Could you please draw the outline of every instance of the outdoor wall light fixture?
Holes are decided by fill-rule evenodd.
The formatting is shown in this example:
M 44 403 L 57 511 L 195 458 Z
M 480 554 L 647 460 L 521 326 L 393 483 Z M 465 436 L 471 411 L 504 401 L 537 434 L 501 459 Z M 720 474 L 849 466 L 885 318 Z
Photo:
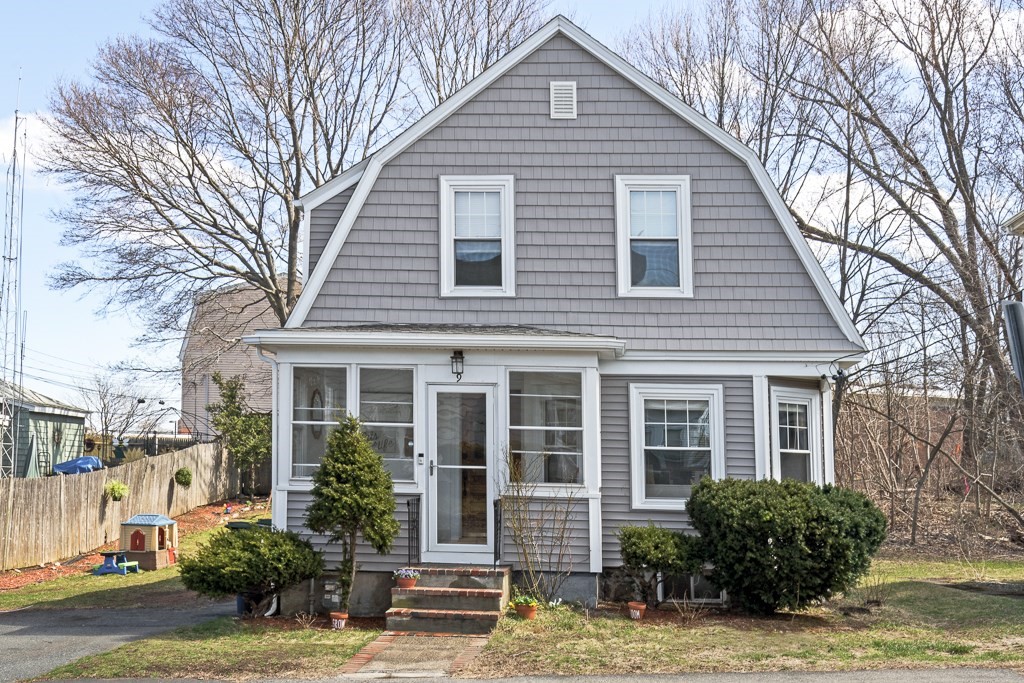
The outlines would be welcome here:
M 457 382 L 461 380 L 464 370 L 464 355 L 462 350 L 454 350 L 452 356 L 450 357 L 451 363 L 451 371 L 457 378 Z

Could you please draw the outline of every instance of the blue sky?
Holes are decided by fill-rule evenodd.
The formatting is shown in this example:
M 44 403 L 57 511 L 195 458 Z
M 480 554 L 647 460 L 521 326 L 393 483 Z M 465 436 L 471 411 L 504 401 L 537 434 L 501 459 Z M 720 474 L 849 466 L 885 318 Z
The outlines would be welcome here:
M 23 306 L 28 313 L 25 385 L 54 397 L 75 401 L 78 387 L 103 366 L 143 355 L 151 362 L 174 365 L 178 349 L 174 346 L 140 349 L 131 345 L 141 331 L 140 322 L 121 312 L 98 315 L 103 298 L 96 293 L 53 291 L 46 286 L 47 276 L 59 262 L 75 259 L 75 251 L 59 246 L 61 227 L 52 220 L 49 212 L 69 201 L 69 195 L 53 180 L 32 171 L 30 157 L 26 187 L 23 245 Z M 161 3 L 154 0 L 134 0 L 130 2 L 15 0 L 0 10 L 0 154 L 0 166 L 5 172 L 11 154 L 13 115 L 17 104 L 20 72 L 20 111 L 30 114 L 46 113 L 50 91 L 58 80 L 84 78 L 98 47 L 114 36 L 147 31 L 144 16 Z M 617 35 L 652 10 L 687 0 L 553 0 L 552 9 L 570 15 L 596 38 L 614 47 Z M 145 378 L 136 386 L 140 396 L 177 403 L 180 391 L 177 381 Z M 39 149 L 41 132 L 29 126 L 29 157 Z

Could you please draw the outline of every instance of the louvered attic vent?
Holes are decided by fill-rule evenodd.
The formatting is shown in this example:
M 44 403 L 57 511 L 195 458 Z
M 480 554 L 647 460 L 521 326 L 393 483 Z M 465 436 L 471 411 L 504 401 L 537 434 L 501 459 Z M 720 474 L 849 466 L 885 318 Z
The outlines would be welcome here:
M 550 115 L 551 119 L 577 119 L 576 81 L 552 81 L 550 84 Z

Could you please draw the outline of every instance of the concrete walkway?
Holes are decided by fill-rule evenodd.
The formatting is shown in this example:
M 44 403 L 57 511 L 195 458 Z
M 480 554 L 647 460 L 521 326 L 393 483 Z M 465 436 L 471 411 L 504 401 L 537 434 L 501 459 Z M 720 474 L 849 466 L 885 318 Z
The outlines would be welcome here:
M 121 609 L 30 609 L 0 612 L 0 682 L 8 682 L 42 675 L 56 667 L 76 660 L 84 656 L 104 652 L 126 643 L 188 625 L 193 625 L 218 616 L 234 614 L 234 603 L 203 603 L 181 609 L 159 608 Z

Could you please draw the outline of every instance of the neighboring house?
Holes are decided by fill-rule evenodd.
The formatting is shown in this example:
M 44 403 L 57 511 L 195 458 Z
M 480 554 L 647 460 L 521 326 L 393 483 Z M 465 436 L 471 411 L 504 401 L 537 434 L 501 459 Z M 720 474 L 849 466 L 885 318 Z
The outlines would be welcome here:
M 1018 235 L 1024 235 L 1024 211 L 1021 211 L 1009 219 L 1003 224 L 1003 228 L 1012 233 Z
M 362 570 L 386 573 L 407 563 L 407 553 L 426 563 L 491 564 L 497 542 L 504 562 L 516 563 L 506 528 L 496 541 L 493 503 L 511 469 L 536 484 L 538 496 L 577 495 L 570 544 L 575 576 L 568 589 L 573 596 L 594 599 L 602 572 L 621 563 L 615 531 L 628 523 L 687 528 L 686 501 L 699 477 L 833 479 L 831 388 L 825 377 L 860 360 L 866 347 L 754 153 L 560 16 L 367 160 L 303 198 L 310 277 L 285 329 L 259 331 L 245 338 L 275 357 L 274 525 L 301 531 L 314 472 L 335 418 L 346 411 L 360 415 L 394 478 L 401 533 L 390 556 L 360 553 Z M 406 503 L 418 498 L 421 512 L 409 528 Z M 329 566 L 340 557 L 330 545 Z
M 52 465 L 82 456 L 84 452 L 85 420 L 90 411 L 55 400 L 25 387 L 19 387 L 0 380 L 0 400 L 10 405 L 10 412 L 13 416 L 12 424 L 16 425 L 14 476 L 25 478 L 46 476 L 52 473 Z M 11 444 L 11 431 L 5 431 L 4 438 Z
M 240 341 L 242 336 L 258 329 L 278 327 L 279 322 L 260 290 L 244 285 L 233 285 L 199 295 L 196 299 L 179 355 L 182 369 L 181 408 L 181 429 L 201 441 L 210 440 L 216 435 L 207 406 L 220 401 L 220 394 L 211 377 L 217 371 L 226 379 L 239 374 L 245 381 L 248 401 L 253 411 L 270 412 L 272 396 L 270 365 L 260 359 L 255 348 Z

